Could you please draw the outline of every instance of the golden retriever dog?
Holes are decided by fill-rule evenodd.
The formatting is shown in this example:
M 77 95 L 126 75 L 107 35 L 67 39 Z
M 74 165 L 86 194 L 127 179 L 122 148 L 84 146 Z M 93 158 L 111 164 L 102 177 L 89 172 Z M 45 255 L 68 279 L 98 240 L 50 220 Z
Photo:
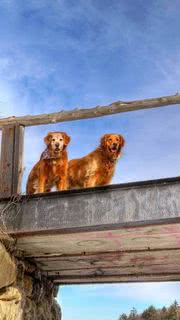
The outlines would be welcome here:
M 66 148 L 70 141 L 70 137 L 66 133 L 62 132 L 49 132 L 44 139 L 44 141 L 47 147 L 45 151 L 41 155 L 40 160 L 35 164 L 30 173 L 28 179 L 26 189 L 27 194 L 41 193 L 46 192 L 50 192 L 51 188 L 55 186 L 59 190 L 63 190 L 67 189 L 67 176 L 68 160 Z
M 74 159 L 69 161 L 68 170 L 68 185 L 69 189 L 78 188 L 82 188 L 100 186 L 106 185 L 110 183 L 112 178 L 114 174 L 115 168 L 117 161 L 121 154 L 121 150 L 125 143 L 123 136 L 116 134 L 105 134 L 101 139 L 100 146 L 92 152 L 86 156 L 79 159 Z

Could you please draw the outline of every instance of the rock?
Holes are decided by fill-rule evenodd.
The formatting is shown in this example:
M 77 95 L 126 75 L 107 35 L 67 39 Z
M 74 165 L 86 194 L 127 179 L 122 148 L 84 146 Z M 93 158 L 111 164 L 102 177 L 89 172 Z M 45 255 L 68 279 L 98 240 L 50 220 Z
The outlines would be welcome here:
M 6 250 L 3 244 L 1 242 L 0 245 L 0 289 L 4 287 L 8 286 L 14 283 L 16 279 L 16 266 L 14 261 Z
M 24 289 L 27 297 L 31 297 L 33 292 L 33 282 L 32 277 L 28 276 L 25 276 L 24 279 Z
M 4 246 L 0 242 L 0 320 L 61 320 L 61 310 L 55 298 L 59 288 L 50 280 L 45 276 L 41 272 L 33 263 L 32 267 L 30 262 L 26 262 L 23 258 L 11 258 L 10 254 L 6 250 Z
M 9 287 L 6 289 L 4 289 L 0 291 L 0 319 L 7 320 L 23 320 L 23 312 L 21 304 L 21 300 L 22 298 L 21 293 L 17 287 Z

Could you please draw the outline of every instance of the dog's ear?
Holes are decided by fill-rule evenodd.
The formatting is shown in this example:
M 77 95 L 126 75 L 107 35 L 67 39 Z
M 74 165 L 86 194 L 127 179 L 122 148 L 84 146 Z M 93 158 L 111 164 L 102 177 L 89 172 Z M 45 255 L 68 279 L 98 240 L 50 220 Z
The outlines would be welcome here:
M 64 140 L 64 144 L 66 147 L 69 143 L 71 139 L 67 134 L 68 133 L 63 132 L 62 133 Z
M 123 136 L 121 135 L 119 135 L 119 138 L 121 147 L 124 147 L 125 143 L 125 140 Z
M 106 148 L 107 140 L 109 136 L 109 134 L 106 134 L 101 137 L 101 141 L 100 144 L 102 148 Z
M 50 131 L 44 139 L 45 144 L 48 145 L 49 145 L 49 142 L 50 144 L 52 137 L 52 133 L 51 135 Z

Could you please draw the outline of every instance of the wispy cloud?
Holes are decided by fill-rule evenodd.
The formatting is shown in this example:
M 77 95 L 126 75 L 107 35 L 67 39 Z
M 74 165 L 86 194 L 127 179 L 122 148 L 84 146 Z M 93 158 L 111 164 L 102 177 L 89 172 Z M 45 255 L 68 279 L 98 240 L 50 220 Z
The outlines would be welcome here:
M 71 1 L 44 1 L 40 0 L 31 2 L 1 1 L 0 37 L 1 41 L 0 50 L 0 75 L 9 96 L 6 100 L 2 97 L 5 106 L 1 105 L 3 115 L 11 113 L 15 114 L 45 112 L 51 111 L 61 107 L 68 108 L 75 106 L 85 106 L 106 103 L 116 99 L 128 99 L 154 95 L 161 95 L 172 92 L 178 91 L 179 77 L 179 41 L 174 41 L 178 36 L 178 13 L 179 4 L 176 0 L 170 4 L 168 0 L 164 1 L 153 1 L 146 3 L 139 0 L 127 2 L 107 1 L 79 1 L 75 4 Z
M 114 100 L 135 99 L 172 94 L 179 91 L 180 75 L 180 51 L 179 32 L 180 22 L 179 18 L 180 4 L 179 0 L 126 1 L 106 0 L 80 0 L 75 2 L 63 0 L 27 0 L 0 0 L 0 116 L 42 113 L 77 107 L 92 106 L 100 104 L 107 104 Z M 97 146 L 101 135 L 106 132 L 120 132 L 126 137 L 126 144 L 123 157 L 119 161 L 113 183 L 149 179 L 180 174 L 180 140 L 179 121 L 180 115 L 179 106 L 167 108 L 134 112 L 98 119 L 27 128 L 25 135 L 25 171 L 23 183 L 23 190 L 30 169 L 37 160 L 44 147 L 43 136 L 50 130 L 59 130 L 66 131 L 73 137 L 69 149 L 69 158 L 83 156 Z M 159 304 L 170 304 L 175 298 L 179 300 L 179 284 L 141 284 L 105 286 L 62 288 L 62 305 L 67 319 L 106 320 L 117 319 L 119 313 L 129 310 L 134 305 L 141 309 L 150 303 Z M 89 302 L 92 297 L 94 306 L 90 307 Z M 81 314 L 77 312 L 76 305 L 81 309 Z

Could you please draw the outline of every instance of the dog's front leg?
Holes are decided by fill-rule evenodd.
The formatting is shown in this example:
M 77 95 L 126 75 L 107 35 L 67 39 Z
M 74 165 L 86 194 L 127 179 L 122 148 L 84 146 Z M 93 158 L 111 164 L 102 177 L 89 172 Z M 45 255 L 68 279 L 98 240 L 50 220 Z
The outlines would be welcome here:
M 42 193 L 45 192 L 45 181 L 44 177 L 40 177 L 38 185 L 38 193 Z
M 83 188 L 94 187 L 96 186 L 96 177 L 94 176 L 87 176 L 89 177 L 85 177 L 83 184 Z
M 63 178 L 60 178 L 58 182 L 57 181 L 56 186 L 59 191 L 66 190 L 67 190 L 67 178 L 65 177 L 61 177 Z
M 42 173 L 44 172 L 40 172 L 38 182 L 38 193 L 44 193 L 45 192 L 45 188 L 46 178 L 44 174 Z

